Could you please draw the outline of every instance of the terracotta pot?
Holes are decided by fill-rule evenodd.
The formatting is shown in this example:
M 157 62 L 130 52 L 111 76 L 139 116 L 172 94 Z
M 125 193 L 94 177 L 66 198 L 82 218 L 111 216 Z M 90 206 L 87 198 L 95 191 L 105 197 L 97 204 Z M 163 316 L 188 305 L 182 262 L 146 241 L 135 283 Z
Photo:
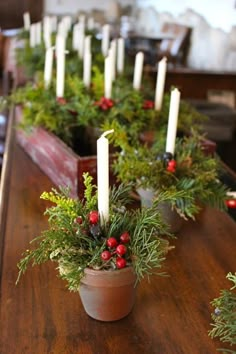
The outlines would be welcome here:
M 131 311 L 134 305 L 136 288 L 135 289 L 136 276 L 131 266 L 123 269 L 110 271 L 106 270 L 94 270 L 87 268 L 85 270 L 85 275 L 80 284 L 79 291 L 82 303 L 87 314 L 94 319 L 102 321 L 116 321 L 128 315 Z
M 162 217 L 164 222 L 169 226 L 169 231 L 172 233 L 177 233 L 181 228 L 183 224 L 183 220 L 177 212 L 171 208 L 171 206 L 168 202 L 164 202 L 159 204 L 158 209 Z M 154 195 L 154 191 L 151 189 L 146 189 L 138 188 L 137 191 L 141 199 L 141 206 L 144 207 L 151 207 L 153 202 Z

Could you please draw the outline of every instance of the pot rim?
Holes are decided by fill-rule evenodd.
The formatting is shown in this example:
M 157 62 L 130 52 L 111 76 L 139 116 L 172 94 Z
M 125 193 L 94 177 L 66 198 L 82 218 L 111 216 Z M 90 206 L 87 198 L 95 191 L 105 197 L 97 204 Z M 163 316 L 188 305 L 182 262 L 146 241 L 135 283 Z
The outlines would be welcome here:
M 84 284 L 92 286 L 118 287 L 131 283 L 136 283 L 137 277 L 132 266 L 129 266 L 122 269 L 106 270 L 97 270 L 89 268 L 85 268 L 84 271 L 84 276 L 81 280 L 81 284 Z

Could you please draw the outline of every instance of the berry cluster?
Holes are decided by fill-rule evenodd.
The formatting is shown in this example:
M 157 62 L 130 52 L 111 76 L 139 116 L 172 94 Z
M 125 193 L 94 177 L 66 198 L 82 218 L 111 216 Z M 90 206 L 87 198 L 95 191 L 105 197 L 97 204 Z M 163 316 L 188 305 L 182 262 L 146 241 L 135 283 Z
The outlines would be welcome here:
M 105 97 L 101 97 L 101 99 L 100 100 L 95 102 L 94 105 L 98 106 L 104 111 L 105 111 L 113 107 L 114 103 L 114 101 L 110 99 Z
M 157 156 L 157 159 L 163 161 L 167 171 L 173 173 L 177 170 L 176 169 L 177 163 L 175 159 L 173 159 L 173 155 L 171 153 L 167 152 L 166 152 L 162 155 Z
M 123 256 L 127 253 L 127 248 L 125 244 L 128 244 L 130 241 L 130 236 L 128 232 L 127 231 L 123 233 L 122 233 L 119 238 L 119 243 L 115 237 L 111 237 L 107 239 L 106 244 L 108 248 L 108 250 L 103 251 L 101 254 L 101 259 L 104 261 L 109 261 L 114 255 L 115 257 L 115 263 L 117 268 L 120 269 L 124 268 L 126 265 L 126 260 Z
M 88 216 L 89 226 L 89 234 L 95 239 L 97 239 L 101 237 L 101 229 L 99 223 L 99 215 L 98 211 L 91 211 Z M 83 219 L 81 216 L 77 216 L 74 221 L 75 223 L 80 225 L 83 223 Z
M 143 109 L 153 109 L 154 107 L 154 102 L 150 100 L 145 100 L 143 103 Z
M 101 259 L 106 262 L 112 259 L 115 261 L 115 264 L 118 269 L 123 269 L 126 265 L 126 259 L 124 258 L 127 253 L 127 245 L 130 241 L 130 234 L 126 231 L 119 236 L 119 241 L 114 237 L 109 237 L 106 242 L 107 250 L 104 250 L 101 254 Z M 96 239 L 101 238 L 101 229 L 99 223 L 99 215 L 98 211 L 91 211 L 88 216 L 89 226 L 89 231 L 90 235 Z M 83 219 L 81 216 L 77 216 L 73 222 L 79 225 L 82 225 Z
M 63 97 L 57 97 L 56 100 L 60 105 L 65 105 L 67 102 L 65 98 Z

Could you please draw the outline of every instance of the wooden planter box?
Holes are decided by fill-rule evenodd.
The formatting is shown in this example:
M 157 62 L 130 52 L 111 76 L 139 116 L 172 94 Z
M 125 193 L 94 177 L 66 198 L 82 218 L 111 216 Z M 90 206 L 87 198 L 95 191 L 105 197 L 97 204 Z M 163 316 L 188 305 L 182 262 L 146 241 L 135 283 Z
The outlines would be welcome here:
M 83 181 L 83 172 L 89 172 L 94 178 L 94 183 L 97 183 L 97 159 L 96 155 L 80 157 L 62 141 L 58 137 L 42 128 L 34 128 L 32 133 L 28 134 L 20 129 L 16 130 L 17 141 L 20 145 L 45 174 L 49 177 L 56 186 L 69 186 L 71 191 L 71 197 L 83 197 L 84 188 Z M 16 122 L 20 122 L 22 117 L 22 109 L 18 105 L 15 109 Z M 112 185 L 115 181 L 114 174 L 110 173 L 110 182 Z M 114 159 L 114 155 L 110 155 L 110 166 Z

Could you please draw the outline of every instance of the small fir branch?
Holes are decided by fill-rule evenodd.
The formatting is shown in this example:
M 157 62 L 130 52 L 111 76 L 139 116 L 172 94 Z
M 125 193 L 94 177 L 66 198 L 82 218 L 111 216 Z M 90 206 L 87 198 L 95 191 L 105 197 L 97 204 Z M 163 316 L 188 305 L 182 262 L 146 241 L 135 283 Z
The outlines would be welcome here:
M 236 345 L 236 294 L 235 290 L 236 286 L 236 274 L 228 273 L 226 278 L 234 284 L 229 290 L 225 289 L 221 290 L 219 297 L 214 299 L 211 304 L 215 309 L 215 313 L 212 313 L 212 317 L 213 323 L 210 325 L 213 327 L 208 333 L 211 338 L 219 338 L 221 342 L 225 343 L 229 343 L 231 346 Z M 223 351 L 228 351 L 224 349 L 220 349 Z M 236 353 L 236 351 L 231 351 L 232 353 Z
M 92 176 L 89 175 L 89 173 L 83 173 L 83 177 L 85 189 L 84 196 L 85 201 L 85 205 L 88 210 L 93 210 L 96 208 L 97 202 L 97 188 L 96 186 L 92 184 L 93 179 Z

